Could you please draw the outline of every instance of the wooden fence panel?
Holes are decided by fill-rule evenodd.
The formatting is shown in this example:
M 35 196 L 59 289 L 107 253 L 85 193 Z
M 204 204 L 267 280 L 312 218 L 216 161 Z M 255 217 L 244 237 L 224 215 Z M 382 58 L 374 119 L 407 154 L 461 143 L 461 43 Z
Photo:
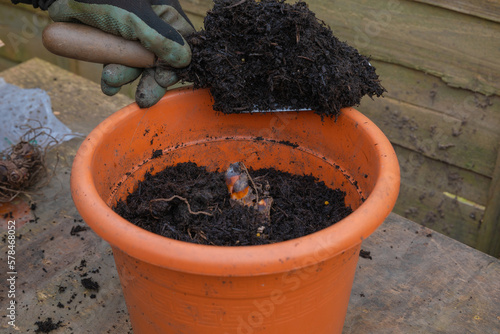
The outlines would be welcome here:
M 487 96 L 467 90 L 454 88 L 447 85 L 438 77 L 424 73 L 424 72 L 385 62 L 373 60 L 372 63 L 376 68 L 383 85 L 388 91 L 385 96 L 417 106 L 427 109 L 439 112 L 443 114 L 463 121 L 465 125 L 473 127 L 479 130 L 484 130 L 499 133 L 498 129 L 500 125 L 500 98 L 497 96 Z M 461 129 L 455 129 L 458 133 Z
M 365 54 L 377 59 L 399 64 L 435 75 L 441 78 L 451 86 L 465 88 L 488 95 L 493 94 L 500 95 L 500 60 L 497 47 L 500 43 L 500 24 L 445 9 L 416 2 L 404 0 L 377 1 L 371 0 L 334 1 L 326 0 L 310 1 L 310 8 L 333 29 L 335 34 L 355 47 Z
M 390 139 L 394 143 L 421 153 L 425 156 L 491 177 L 495 165 L 498 148 L 499 133 L 469 126 L 461 120 L 438 112 L 387 97 L 383 99 L 369 100 L 365 98 L 359 109 L 377 124 Z
M 429 4 L 453 10 L 462 13 L 468 14 L 490 20 L 497 22 L 500 22 L 500 2 L 497 0 L 412 0 Z
M 452 237 L 475 248 L 478 243 L 478 236 L 488 197 L 488 189 L 491 182 L 489 178 L 480 175 L 424 156 L 416 152 L 394 144 L 401 168 L 401 190 L 394 211 L 416 222 Z
M 498 153 L 497 161 L 491 185 L 489 189 L 487 206 L 483 221 L 479 233 L 479 238 L 477 248 L 480 250 L 497 257 L 500 257 L 500 149 Z

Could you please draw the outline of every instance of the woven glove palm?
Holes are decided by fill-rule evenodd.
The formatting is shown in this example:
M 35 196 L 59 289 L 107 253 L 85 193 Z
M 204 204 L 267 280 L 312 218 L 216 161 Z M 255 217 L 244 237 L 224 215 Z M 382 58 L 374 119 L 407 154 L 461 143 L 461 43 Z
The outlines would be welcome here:
M 55 21 L 78 22 L 95 27 L 103 31 L 117 35 L 129 40 L 138 40 L 158 57 L 158 67 L 151 69 L 143 69 L 127 67 L 122 65 L 112 64 L 105 65 L 102 73 L 101 86 L 104 93 L 108 95 L 114 95 L 119 91 L 121 86 L 134 80 L 142 74 L 136 93 L 136 101 L 140 107 L 148 107 L 156 103 L 166 92 L 167 87 L 177 82 L 176 75 L 167 68 L 178 68 L 187 66 L 191 60 L 191 49 L 183 37 L 194 32 L 194 28 L 180 6 L 177 0 L 56 0 L 48 9 L 50 17 Z

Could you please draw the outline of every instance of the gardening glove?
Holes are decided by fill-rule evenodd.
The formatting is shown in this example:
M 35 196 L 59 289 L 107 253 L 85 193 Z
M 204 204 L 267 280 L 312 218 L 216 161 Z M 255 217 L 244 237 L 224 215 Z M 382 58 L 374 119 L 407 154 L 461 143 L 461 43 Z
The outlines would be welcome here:
M 117 93 L 122 85 L 132 82 L 142 74 L 136 93 L 136 100 L 139 106 L 143 108 L 152 106 L 164 95 L 168 87 L 178 81 L 176 75 L 169 68 L 179 68 L 187 66 L 191 60 L 191 49 L 183 37 L 195 31 L 194 27 L 180 6 L 178 0 L 57 0 L 48 7 L 49 16 L 55 21 L 80 22 L 97 28 L 103 31 L 117 35 L 129 40 L 138 40 L 158 57 L 158 65 L 153 69 L 143 69 L 114 64 L 105 65 L 103 71 L 101 79 L 101 88 L 104 93 L 111 96 Z

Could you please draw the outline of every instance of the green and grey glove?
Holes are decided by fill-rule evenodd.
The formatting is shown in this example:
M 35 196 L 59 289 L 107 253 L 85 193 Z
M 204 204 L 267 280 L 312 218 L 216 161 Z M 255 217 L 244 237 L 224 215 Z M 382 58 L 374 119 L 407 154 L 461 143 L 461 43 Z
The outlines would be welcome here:
M 194 27 L 180 6 L 178 0 L 57 0 L 52 3 L 45 1 L 32 1 L 33 4 L 42 7 L 48 7 L 49 16 L 55 21 L 79 22 L 122 37 L 129 40 L 139 40 L 143 46 L 157 55 L 159 65 L 153 69 L 145 69 L 133 68 L 115 64 L 104 65 L 101 82 L 102 91 L 108 95 L 114 95 L 119 91 L 122 85 L 132 82 L 142 74 L 136 93 L 136 100 L 139 106 L 144 108 L 154 105 L 166 92 L 167 87 L 178 81 L 174 73 L 167 68 L 179 68 L 187 66 L 191 60 L 191 49 L 183 37 L 195 31 Z

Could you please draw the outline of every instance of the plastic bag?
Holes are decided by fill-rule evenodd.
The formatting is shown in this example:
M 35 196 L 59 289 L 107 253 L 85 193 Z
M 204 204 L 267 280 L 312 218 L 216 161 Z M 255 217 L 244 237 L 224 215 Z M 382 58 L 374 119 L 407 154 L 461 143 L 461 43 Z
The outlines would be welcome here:
M 0 117 L 2 124 L 0 134 L 0 152 L 5 150 L 16 144 L 31 130 L 33 135 L 36 135 L 32 143 L 44 148 L 48 145 L 68 140 L 81 135 L 74 132 L 55 117 L 52 111 L 50 98 L 46 92 L 41 89 L 36 88 L 32 89 L 25 89 L 6 83 L 4 79 L 0 77 Z

